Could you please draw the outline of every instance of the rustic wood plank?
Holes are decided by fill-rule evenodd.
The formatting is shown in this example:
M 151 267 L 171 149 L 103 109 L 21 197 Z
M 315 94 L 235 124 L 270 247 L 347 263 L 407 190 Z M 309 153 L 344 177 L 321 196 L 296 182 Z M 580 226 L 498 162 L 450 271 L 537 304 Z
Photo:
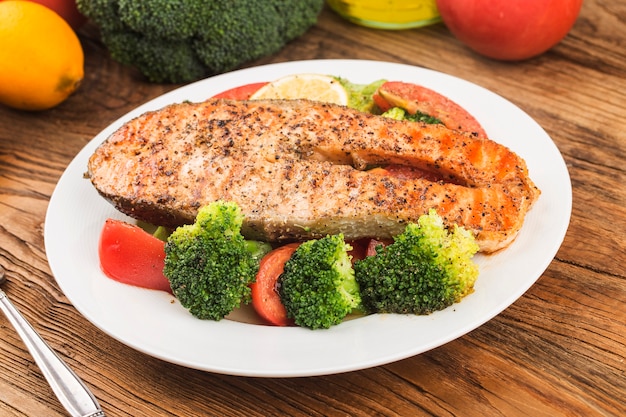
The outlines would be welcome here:
M 576 26 L 563 42 L 541 57 L 521 63 L 501 63 L 479 57 L 454 39 L 442 24 L 411 31 L 385 32 L 350 25 L 326 9 L 315 27 L 275 55 L 244 65 L 322 58 L 360 58 L 405 63 L 453 74 L 496 92 L 522 108 L 544 128 L 559 147 L 571 175 L 574 199 L 571 223 L 563 245 L 545 273 L 528 292 L 497 317 L 463 337 L 429 352 L 384 366 L 344 374 L 295 379 L 249 378 L 214 374 L 189 369 L 155 359 L 118 342 L 97 329 L 76 311 L 57 285 L 48 267 L 43 239 L 43 227 L 48 201 L 66 165 L 98 132 L 131 109 L 178 86 L 147 83 L 138 73 L 111 60 L 94 27 L 88 24 L 80 33 L 86 57 L 86 76 L 78 93 L 56 108 L 47 112 L 27 113 L 0 107 L 0 260 L 10 279 L 3 289 L 49 343 L 85 381 L 110 416 L 256 416 L 279 415 L 302 416 L 486 416 L 626 416 L 626 196 L 624 116 L 626 112 L 626 36 L 620 16 L 626 15 L 626 4 L 605 0 L 586 0 Z M 4 317 L 0 317 L 0 416 L 60 416 L 65 414 L 22 342 Z

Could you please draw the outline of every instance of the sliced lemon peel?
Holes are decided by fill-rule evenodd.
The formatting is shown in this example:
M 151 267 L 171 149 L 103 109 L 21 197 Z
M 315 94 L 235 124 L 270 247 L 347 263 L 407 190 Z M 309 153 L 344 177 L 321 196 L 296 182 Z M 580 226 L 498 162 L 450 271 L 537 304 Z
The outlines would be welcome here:
M 349 100 L 349 94 L 338 79 L 328 75 L 304 73 L 284 76 L 267 84 L 251 95 L 250 100 L 267 99 L 306 99 L 343 105 L 347 105 Z

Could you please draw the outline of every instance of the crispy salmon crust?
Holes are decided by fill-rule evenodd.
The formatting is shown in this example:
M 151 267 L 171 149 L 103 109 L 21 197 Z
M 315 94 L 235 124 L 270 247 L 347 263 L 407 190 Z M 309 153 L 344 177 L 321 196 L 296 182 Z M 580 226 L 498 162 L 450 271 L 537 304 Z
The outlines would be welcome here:
M 249 238 L 278 242 L 315 238 L 341 232 L 348 240 L 366 237 L 389 238 L 403 231 L 405 225 L 434 207 L 448 225 L 458 224 L 473 232 L 482 252 L 492 252 L 507 246 L 519 232 L 527 212 L 540 193 L 529 177 L 524 160 L 505 147 L 491 140 L 433 125 L 393 120 L 335 105 L 302 100 L 274 100 L 240 101 L 210 99 L 205 102 L 172 104 L 160 110 L 145 113 L 122 126 L 97 148 L 88 163 L 88 176 L 98 192 L 119 210 L 135 218 L 158 225 L 173 227 L 193 222 L 198 208 L 216 200 L 235 201 L 245 215 L 243 234 Z M 398 164 L 435 172 L 441 180 L 405 179 L 380 174 L 367 168 L 387 164 Z

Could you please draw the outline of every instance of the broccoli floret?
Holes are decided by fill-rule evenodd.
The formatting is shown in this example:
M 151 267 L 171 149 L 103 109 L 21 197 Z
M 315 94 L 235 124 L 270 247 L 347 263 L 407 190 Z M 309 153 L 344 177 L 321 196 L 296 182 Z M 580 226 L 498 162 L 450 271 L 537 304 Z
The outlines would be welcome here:
M 381 116 L 389 118 L 396 120 L 404 120 L 407 113 L 405 110 L 399 107 L 393 107 L 381 114 Z
M 102 39 L 114 59 L 124 64 L 135 66 L 152 82 L 188 82 L 206 76 L 228 71 L 246 62 L 277 52 L 288 42 L 301 35 L 316 22 L 323 5 L 324 0 L 242 0 L 235 2 L 228 0 L 76 0 L 80 12 L 89 18 L 99 27 Z
M 470 232 L 456 225 L 450 230 L 445 228 L 441 217 L 432 209 L 428 214 L 420 217 L 417 223 L 408 224 L 403 233 L 395 237 L 394 242 L 386 247 L 381 246 L 377 247 L 376 254 L 355 262 L 354 268 L 357 281 L 360 287 L 363 307 L 369 313 L 399 313 L 428 314 L 448 307 L 473 291 L 474 283 L 478 275 L 478 267 L 471 258 L 478 250 L 478 246 Z
M 397 120 L 405 120 L 417 122 L 423 122 L 429 124 L 443 124 L 443 122 L 437 118 L 433 117 L 429 115 L 418 111 L 413 114 L 408 113 L 407 111 L 399 107 L 394 107 L 381 114 L 382 116 L 390 118 Z
M 344 240 L 343 235 L 333 235 L 315 240 L 310 240 L 301 244 L 284 266 L 284 271 L 278 279 L 279 294 L 289 317 L 293 318 L 297 325 L 313 329 L 326 328 L 339 323 L 352 311 L 360 308 L 360 298 L 358 285 L 355 279 L 354 272 L 348 251 L 352 249 Z
M 251 302 L 251 292 L 249 285 L 255 279 L 261 257 L 272 248 L 266 243 L 245 240 L 240 232 L 243 220 L 243 216 L 238 206 L 234 203 L 218 201 L 203 207 L 198 212 L 195 223 L 177 228 L 169 236 L 165 245 L 165 259 L 164 274 L 168 279 L 173 292 L 183 307 L 187 308 L 193 316 L 203 319 L 220 320 L 241 304 Z

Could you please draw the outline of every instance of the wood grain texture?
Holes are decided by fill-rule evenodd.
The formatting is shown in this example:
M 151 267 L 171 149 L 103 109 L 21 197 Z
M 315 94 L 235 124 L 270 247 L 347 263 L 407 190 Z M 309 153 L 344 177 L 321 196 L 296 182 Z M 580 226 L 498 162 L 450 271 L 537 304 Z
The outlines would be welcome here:
M 287 379 L 261 379 L 212 374 L 170 364 L 137 352 L 100 332 L 74 309 L 57 285 L 48 267 L 43 240 L 43 227 L 48 201 L 64 168 L 89 140 L 114 120 L 144 102 L 178 86 L 147 83 L 138 73 L 111 60 L 94 27 L 88 24 L 79 32 L 86 56 L 86 77 L 78 92 L 61 105 L 47 112 L 27 113 L 0 107 L 0 264 L 6 268 L 9 281 L 4 288 L 9 297 L 48 342 L 88 384 L 109 416 L 454 416 L 626 416 L 626 121 L 626 3 L 604 0 L 587 0 L 571 33 L 557 46 L 540 57 L 520 63 L 495 62 L 476 55 L 454 39 L 443 25 L 398 32 L 378 31 L 351 25 L 325 9 L 315 27 L 276 54 L 244 66 L 304 59 L 329 58 L 373 59 L 417 65 L 460 77 L 496 92 L 522 108 L 546 130 L 562 152 L 571 176 L 574 200 L 570 228 L 553 262 L 534 286 L 500 315 L 463 337 L 424 354 L 376 368 L 330 376 Z M 5 318 L 0 316 L 0 416 L 66 416 L 25 347 Z

